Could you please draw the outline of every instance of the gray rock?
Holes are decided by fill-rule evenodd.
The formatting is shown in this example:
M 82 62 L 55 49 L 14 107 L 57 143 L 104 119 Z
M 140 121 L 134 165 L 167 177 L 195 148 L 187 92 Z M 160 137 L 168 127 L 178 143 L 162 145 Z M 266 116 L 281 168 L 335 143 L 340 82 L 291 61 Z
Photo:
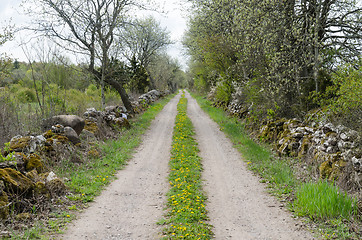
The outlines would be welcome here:
M 323 133 L 325 133 L 325 134 L 329 132 L 335 132 L 335 128 L 333 124 L 332 123 L 328 123 L 322 126 L 322 128 Z
M 314 129 L 309 127 L 305 127 L 305 131 L 309 133 L 314 133 Z
M 343 132 L 343 133 L 340 134 L 340 138 L 344 141 L 347 141 L 348 139 L 348 138 L 347 134 Z
M 355 157 L 353 157 L 351 161 L 352 161 L 353 166 L 355 170 L 359 172 L 362 171 L 362 160 Z
M 67 126 L 73 128 L 78 135 L 80 134 L 84 127 L 85 123 L 84 119 L 78 116 L 74 115 L 56 115 L 58 116 L 54 116 L 44 121 L 43 126 L 44 128 L 49 129 L 49 127 L 50 127 L 56 124 L 60 124 L 66 127 Z
M 91 140 L 95 140 L 96 138 L 95 134 L 87 130 L 83 130 L 79 137 L 81 138 L 79 139 L 87 140 L 87 141 Z
M 347 134 L 349 140 L 352 141 L 356 140 L 358 137 L 358 132 L 354 130 L 350 130 Z
M 352 157 L 353 159 L 353 154 L 352 150 L 348 150 L 343 152 L 342 151 L 341 157 L 342 157 L 344 161 L 348 162 L 351 161 Z
M 58 178 L 56 174 L 52 171 L 50 173 L 49 171 L 48 177 L 47 175 L 46 181 L 49 182 L 53 180 Z
M 304 134 L 300 132 L 295 132 L 297 133 L 293 133 L 292 136 L 292 137 L 296 139 L 300 139 L 303 138 Z
M 337 145 L 337 139 L 335 138 L 329 138 L 327 141 L 328 145 L 335 146 Z
M 96 118 L 100 116 L 100 111 L 98 111 L 94 108 L 88 108 L 84 114 L 82 115 L 87 118 L 91 117 Z
M 118 111 L 118 106 L 106 106 L 105 109 L 106 112 L 114 112 Z
M 329 154 L 333 154 L 337 152 L 337 149 L 335 147 L 331 146 L 330 146 L 324 151 Z
M 80 140 L 78 135 L 73 128 L 67 126 L 67 127 L 64 128 L 64 134 L 73 144 L 77 144 L 80 143 Z
M 35 137 L 32 136 L 30 142 L 29 140 L 28 151 L 29 153 L 33 153 L 42 146 L 43 146 L 46 141 L 46 138 L 44 136 L 40 135 L 39 135 Z
M 319 145 L 318 147 L 317 145 L 317 149 L 320 151 L 324 152 L 328 149 L 324 146 L 322 145 Z
M 297 127 L 295 130 L 295 132 L 299 133 L 303 133 L 306 132 L 306 128 L 304 127 Z

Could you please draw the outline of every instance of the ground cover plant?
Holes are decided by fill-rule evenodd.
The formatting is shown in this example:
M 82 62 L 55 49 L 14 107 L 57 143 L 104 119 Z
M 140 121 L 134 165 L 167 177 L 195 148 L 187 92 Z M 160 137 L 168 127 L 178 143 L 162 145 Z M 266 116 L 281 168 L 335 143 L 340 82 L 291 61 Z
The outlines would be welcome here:
M 295 175 L 293 169 L 296 159 L 288 158 L 279 158 L 274 155 L 267 145 L 262 145 L 251 139 L 248 135 L 243 125 L 235 118 L 230 117 L 220 108 L 213 107 L 211 103 L 202 96 L 193 94 L 201 107 L 220 127 L 234 144 L 234 145 L 242 154 L 250 170 L 257 172 L 263 179 L 260 181 L 268 184 L 269 191 L 288 205 L 289 210 L 293 211 L 298 216 L 305 217 L 311 226 L 317 226 L 319 230 L 319 235 L 326 239 L 360 239 L 361 235 L 358 231 L 353 229 L 356 224 L 360 223 L 356 209 L 356 201 L 342 192 L 331 183 L 327 182 L 307 183 L 300 182 Z M 293 199 L 295 204 L 292 204 Z
M 208 218 L 205 206 L 206 196 L 202 190 L 202 182 L 201 175 L 202 169 L 201 160 L 198 154 L 198 149 L 196 141 L 193 137 L 194 133 L 192 123 L 186 114 L 187 104 L 187 100 L 183 95 L 178 104 L 178 116 L 177 114 L 174 130 L 170 166 L 171 171 L 169 175 L 169 180 L 171 187 L 168 193 L 168 212 L 165 220 L 159 222 L 166 225 L 163 231 L 165 235 L 164 239 L 210 239 L 212 236 L 211 226 L 207 223 Z

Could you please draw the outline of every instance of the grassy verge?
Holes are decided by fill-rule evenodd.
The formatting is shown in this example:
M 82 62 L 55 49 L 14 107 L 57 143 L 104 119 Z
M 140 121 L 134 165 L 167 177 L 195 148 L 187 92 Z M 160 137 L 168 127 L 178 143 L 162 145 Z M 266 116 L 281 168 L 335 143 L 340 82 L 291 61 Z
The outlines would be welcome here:
M 166 220 L 161 220 L 159 224 L 167 224 L 163 231 L 165 235 L 164 239 L 210 239 L 212 236 L 211 226 L 204 221 L 208 221 L 207 213 L 205 206 L 206 197 L 202 190 L 202 185 L 201 174 L 202 168 L 200 158 L 198 155 L 198 149 L 196 141 L 193 137 L 194 133 L 192 124 L 190 120 L 186 115 L 187 100 L 183 95 L 178 105 L 178 112 L 174 129 L 170 166 L 171 171 L 169 175 L 169 180 L 171 187 L 168 193 L 168 206 L 169 210 Z
M 219 126 L 225 133 L 244 157 L 249 169 L 259 174 L 264 179 L 260 182 L 266 182 L 271 193 L 275 195 L 288 204 L 288 208 L 298 216 L 307 217 L 306 221 L 313 221 L 313 225 L 317 225 L 319 229 L 319 233 L 326 239 L 360 239 L 361 235 L 351 230 L 349 221 L 353 221 L 356 213 L 355 201 L 346 195 L 341 193 L 337 187 L 330 183 L 320 182 L 303 184 L 298 181 L 294 175 L 293 170 L 293 163 L 296 159 L 282 159 L 275 157 L 268 146 L 263 146 L 251 139 L 246 132 L 242 124 L 235 118 L 230 117 L 221 109 L 213 107 L 210 102 L 202 96 L 191 94 L 196 99 L 201 107 Z M 290 200 L 296 199 L 294 205 Z M 329 214 L 333 211 L 333 215 Z
M 71 193 L 67 195 L 65 199 L 58 199 L 56 205 L 62 205 L 62 207 L 43 219 L 40 218 L 33 226 L 28 226 L 26 230 L 22 231 L 12 231 L 10 239 L 50 239 L 54 234 L 62 233 L 67 223 L 74 219 L 77 211 L 85 207 L 86 203 L 92 201 L 115 177 L 115 173 L 126 165 L 127 161 L 132 157 L 134 150 L 141 142 L 141 137 L 150 125 L 152 121 L 174 95 L 163 99 L 150 106 L 148 110 L 141 115 L 132 120 L 132 128 L 122 130 L 120 139 L 114 140 L 110 140 L 97 146 L 101 149 L 103 157 L 99 158 L 82 159 L 85 161 L 81 164 L 69 161 L 65 161 L 52 170 L 60 177 L 68 179 L 66 183 Z

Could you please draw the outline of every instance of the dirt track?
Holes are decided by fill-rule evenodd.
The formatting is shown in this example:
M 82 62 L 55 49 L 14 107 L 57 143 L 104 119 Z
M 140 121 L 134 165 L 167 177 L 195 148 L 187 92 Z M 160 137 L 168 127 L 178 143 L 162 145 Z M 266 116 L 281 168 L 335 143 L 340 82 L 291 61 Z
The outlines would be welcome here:
M 313 239 L 309 233 L 299 230 L 297 226 L 297 222 L 291 218 L 290 214 L 279 208 L 280 204 L 274 198 L 267 194 L 263 184 L 259 183 L 259 179 L 246 169 L 246 163 L 242 161 L 242 158 L 237 150 L 233 148 L 232 144 L 219 129 L 216 123 L 214 122 L 203 112 L 194 99 L 187 94 L 189 100 L 188 109 L 188 114 L 194 125 L 204 168 L 203 177 L 205 181 L 204 188 L 209 198 L 207 208 L 209 212 L 210 222 L 214 227 L 215 239 L 232 239 L 239 240 L 243 239 L 247 240 L 252 239 L 274 240 L 281 239 L 291 240 L 302 239 Z
M 173 128 L 177 110 L 176 106 L 179 100 L 180 94 L 167 104 L 153 122 L 143 138 L 143 142 L 126 168 L 117 174 L 118 179 L 111 184 L 100 196 L 96 198 L 94 203 L 80 215 L 78 220 L 74 221 L 62 239 L 67 240 L 81 240 L 85 239 L 104 240 L 115 239 L 120 240 L 143 239 L 158 239 L 161 230 L 156 224 L 162 217 L 166 197 L 165 194 L 168 190 L 169 186 L 167 179 L 168 173 L 168 162 L 170 158 L 170 154 Z
M 124 240 L 136 239 L 143 240 L 160 238 L 161 227 L 157 226 L 156 222 L 161 219 L 166 199 L 165 194 L 169 188 L 167 180 L 171 145 L 172 130 L 176 113 L 176 105 L 179 99 L 179 94 L 165 107 L 152 124 L 137 152 L 126 168 L 118 173 L 118 180 L 112 183 L 78 219 L 72 223 L 67 232 L 61 239 L 105 239 L 120 239 Z M 214 227 L 215 239 L 233 239 L 237 240 L 266 239 L 313 239 L 309 233 L 298 229 L 297 222 L 291 218 L 290 214 L 279 208 L 280 204 L 267 194 L 263 185 L 259 183 L 259 179 L 246 170 L 245 164 L 240 155 L 232 146 L 231 142 L 227 140 L 216 124 L 210 120 L 193 99 L 187 94 L 189 100 L 188 113 L 195 127 L 200 150 L 200 154 L 203 159 L 204 170 L 205 190 L 210 198 L 207 207 L 209 211 L 210 222 Z

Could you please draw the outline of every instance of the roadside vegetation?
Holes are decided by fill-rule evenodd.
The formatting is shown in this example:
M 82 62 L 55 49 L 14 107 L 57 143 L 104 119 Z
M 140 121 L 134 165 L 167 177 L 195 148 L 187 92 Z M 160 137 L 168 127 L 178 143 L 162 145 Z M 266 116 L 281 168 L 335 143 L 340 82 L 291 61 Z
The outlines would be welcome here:
M 165 218 L 158 223 L 166 225 L 163 231 L 164 235 L 164 239 L 211 239 L 213 235 L 211 229 L 213 228 L 208 223 L 207 211 L 205 208 L 207 197 L 202 190 L 202 183 L 201 174 L 202 170 L 201 159 L 198 155 L 199 151 L 194 136 L 194 132 L 192 124 L 186 114 L 187 104 L 187 100 L 183 94 L 177 106 L 178 110 L 174 127 L 170 166 L 171 171 L 169 175 L 169 181 L 171 188 L 167 194 L 168 198 L 168 212 Z
M 362 66 L 361 55 L 362 40 L 361 5 L 356 0 L 287 1 L 284 5 L 277 1 L 259 1 L 255 0 L 239 1 L 228 0 L 222 1 L 201 1 L 191 0 L 189 27 L 184 37 L 184 45 L 191 57 L 189 87 L 204 94 L 212 92 L 215 102 L 219 106 L 226 108 L 235 103 L 249 113 L 249 123 L 255 126 L 267 119 L 284 118 L 297 118 L 303 120 L 308 112 L 318 109 L 318 114 L 314 114 L 317 119 L 330 121 L 336 125 L 341 124 L 361 132 L 362 110 L 361 106 L 362 82 L 361 70 Z
M 93 157 L 85 160 L 82 164 L 72 162 L 70 159 L 65 159 L 54 168 L 54 172 L 63 179 L 69 179 L 66 183 L 69 193 L 63 198 L 58 199 L 57 208 L 50 216 L 44 216 L 38 220 L 35 224 L 29 225 L 25 231 L 18 231 L 15 229 L 7 229 L 11 231 L 11 237 L 6 239 L 48 239 L 57 234 L 62 233 L 66 227 L 66 224 L 75 218 L 76 214 L 87 206 L 87 203 L 91 202 L 111 181 L 115 179 L 115 173 L 126 165 L 127 161 L 132 157 L 134 150 L 140 143 L 142 134 L 146 131 L 152 121 L 174 95 L 163 99 L 150 106 L 148 110 L 131 121 L 132 128 L 126 129 L 122 129 L 117 140 L 111 139 L 104 142 L 100 142 L 96 144 L 99 155 Z
M 307 183 L 300 182 L 297 178 L 295 166 L 298 160 L 291 158 L 280 158 L 271 151 L 269 146 L 260 143 L 254 140 L 248 135 L 248 131 L 242 123 L 236 118 L 228 116 L 223 109 L 214 107 L 210 101 L 206 100 L 203 96 L 192 94 L 197 100 L 203 110 L 209 114 L 211 118 L 215 121 L 230 139 L 233 143 L 236 149 L 240 151 L 249 169 L 259 174 L 262 178 L 261 182 L 266 183 L 268 188 L 271 193 L 279 198 L 282 203 L 298 217 L 303 217 L 309 227 L 318 235 L 320 235 L 326 239 L 360 239 L 361 234 L 355 227 L 361 224 L 361 217 L 357 210 L 356 201 L 345 193 L 332 183 L 324 181 L 311 182 Z

